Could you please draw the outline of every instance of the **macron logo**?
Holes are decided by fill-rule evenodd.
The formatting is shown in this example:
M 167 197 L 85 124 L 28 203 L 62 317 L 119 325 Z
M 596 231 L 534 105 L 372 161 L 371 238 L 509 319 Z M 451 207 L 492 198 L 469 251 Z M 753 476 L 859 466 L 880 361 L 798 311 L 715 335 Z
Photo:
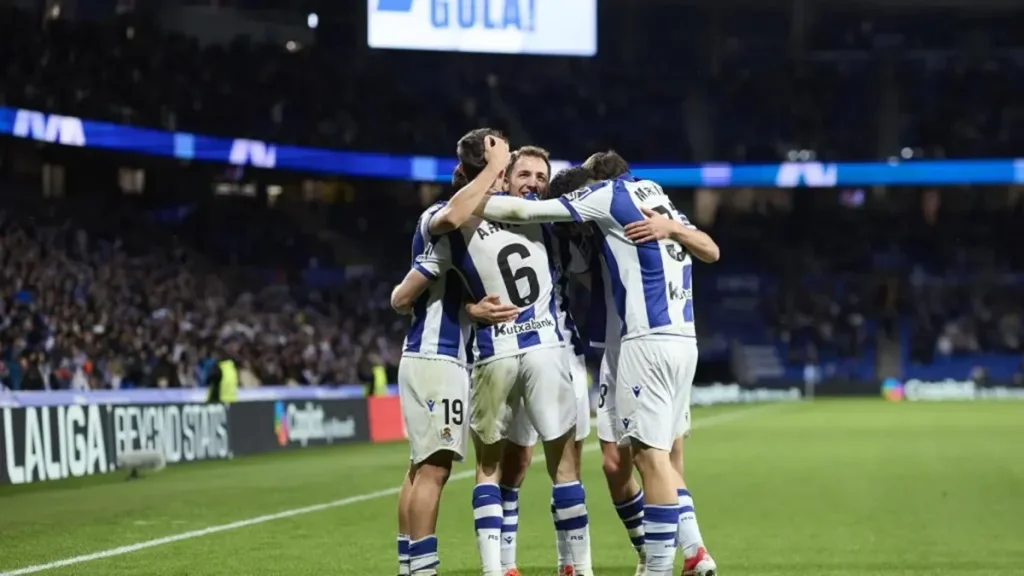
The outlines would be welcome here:
M 377 11 L 382 12 L 399 12 L 406 13 L 411 11 L 413 0 L 379 0 L 378 3 Z
M 263 142 L 253 140 L 241 139 L 234 139 L 229 156 L 229 163 L 236 166 L 244 166 L 249 165 L 258 168 L 272 169 L 276 167 L 276 148 Z
M 12 131 L 13 136 L 21 138 L 27 138 L 42 142 L 79 147 L 85 147 L 86 141 L 82 121 L 75 117 L 56 115 L 48 115 L 41 112 L 29 110 L 17 110 Z

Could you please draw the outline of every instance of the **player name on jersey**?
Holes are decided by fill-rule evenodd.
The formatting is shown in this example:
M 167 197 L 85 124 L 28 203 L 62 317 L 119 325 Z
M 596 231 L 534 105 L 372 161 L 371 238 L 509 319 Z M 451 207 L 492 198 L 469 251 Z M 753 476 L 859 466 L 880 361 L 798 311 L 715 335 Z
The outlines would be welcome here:
M 482 240 L 487 238 L 500 231 L 514 230 L 523 226 L 519 224 L 510 224 L 486 221 L 481 221 L 480 225 L 476 228 L 475 232 L 476 236 Z

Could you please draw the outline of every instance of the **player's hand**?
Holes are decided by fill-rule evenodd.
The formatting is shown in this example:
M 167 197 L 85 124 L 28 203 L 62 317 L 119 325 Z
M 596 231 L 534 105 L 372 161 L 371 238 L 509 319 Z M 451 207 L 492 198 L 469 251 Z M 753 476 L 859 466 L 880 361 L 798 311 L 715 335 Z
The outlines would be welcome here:
M 513 305 L 501 303 L 499 296 L 495 295 L 488 295 L 479 302 L 475 303 L 468 303 L 466 306 L 466 312 L 474 321 L 489 324 L 499 324 L 513 321 L 519 316 L 519 309 Z
M 503 169 L 509 164 L 511 154 L 508 141 L 504 139 L 493 136 L 485 136 L 484 157 L 488 165 L 494 166 Z
M 628 224 L 624 228 L 626 237 L 635 243 L 639 244 L 651 241 L 656 241 L 669 238 L 673 230 L 674 222 L 665 216 L 646 207 L 640 207 L 641 212 L 645 215 L 646 219 Z

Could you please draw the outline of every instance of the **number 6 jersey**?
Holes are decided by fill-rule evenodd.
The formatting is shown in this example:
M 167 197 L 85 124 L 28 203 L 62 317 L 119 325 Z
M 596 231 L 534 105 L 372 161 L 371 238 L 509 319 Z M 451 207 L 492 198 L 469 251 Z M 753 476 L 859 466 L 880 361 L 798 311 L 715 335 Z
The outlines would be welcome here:
M 516 321 L 497 325 L 481 325 L 477 327 L 474 350 L 477 366 L 501 358 L 517 355 L 530 349 L 565 346 L 567 337 L 559 330 L 557 320 L 558 304 L 553 295 L 554 270 L 549 257 L 551 234 L 546 224 L 503 224 L 474 218 L 460 229 L 431 239 L 431 248 L 416 260 L 416 265 L 438 276 L 453 268 L 461 275 L 472 299 L 478 301 L 489 295 L 499 295 L 502 303 L 509 303 L 521 309 Z

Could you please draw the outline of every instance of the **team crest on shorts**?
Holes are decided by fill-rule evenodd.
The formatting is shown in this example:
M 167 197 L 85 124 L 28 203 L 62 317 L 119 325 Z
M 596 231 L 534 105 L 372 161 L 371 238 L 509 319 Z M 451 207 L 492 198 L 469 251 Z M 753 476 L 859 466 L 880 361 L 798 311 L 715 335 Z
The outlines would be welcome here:
M 454 444 L 454 439 L 450 427 L 446 426 L 442 428 L 440 434 L 440 438 L 443 443 L 449 446 Z

